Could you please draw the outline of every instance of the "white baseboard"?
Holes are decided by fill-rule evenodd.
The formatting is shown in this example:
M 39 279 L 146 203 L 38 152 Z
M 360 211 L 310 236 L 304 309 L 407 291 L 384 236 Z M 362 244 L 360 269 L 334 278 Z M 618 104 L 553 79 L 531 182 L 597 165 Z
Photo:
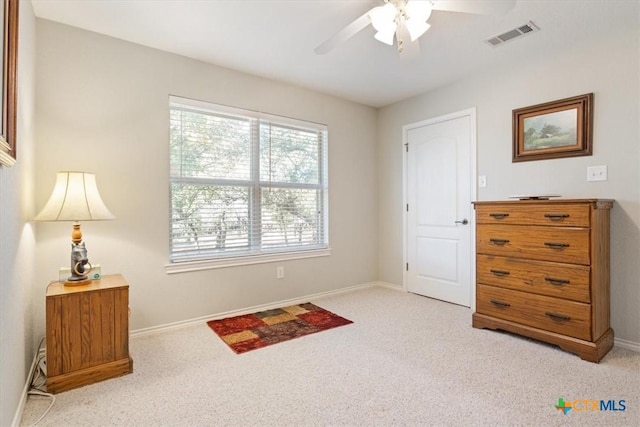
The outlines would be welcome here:
M 22 416 L 27 399 L 32 379 L 35 373 L 37 366 L 37 362 L 41 355 L 45 352 L 45 348 L 40 348 L 35 352 L 30 370 L 21 395 L 20 401 L 15 413 L 11 426 L 14 427 L 19 427 Z
M 627 340 L 620 339 L 618 338 L 614 338 L 614 346 L 631 350 L 636 352 L 640 352 L 640 343 L 635 342 Z
M 402 292 L 406 292 L 405 291 L 402 285 L 399 285 L 388 282 L 380 281 L 374 283 L 377 284 L 375 285 Z
M 241 315 L 278 308 L 283 306 L 292 305 L 303 303 L 313 299 L 336 295 L 375 286 L 382 286 L 394 288 L 396 286 L 382 282 L 370 282 L 362 284 L 330 291 L 303 296 L 294 298 L 246 308 L 208 315 L 182 321 L 145 328 L 135 330 L 131 331 L 130 336 L 132 338 L 178 329 L 212 320 Z

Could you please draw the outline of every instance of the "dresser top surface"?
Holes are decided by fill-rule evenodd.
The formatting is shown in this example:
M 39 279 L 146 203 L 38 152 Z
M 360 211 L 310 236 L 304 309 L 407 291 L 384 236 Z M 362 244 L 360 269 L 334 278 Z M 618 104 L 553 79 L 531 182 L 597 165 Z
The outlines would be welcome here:
M 112 275 L 104 275 L 98 280 L 93 280 L 90 284 L 77 286 L 65 286 L 63 282 L 53 282 L 48 286 L 46 294 L 47 297 L 60 295 L 64 295 L 82 292 L 86 292 L 118 288 L 127 288 L 130 286 L 121 274 L 114 274 Z
M 520 205 L 525 204 L 543 204 L 547 205 L 578 204 L 591 204 L 599 208 L 612 208 L 614 201 L 613 199 L 569 199 L 555 198 L 553 199 L 534 199 L 516 200 L 512 199 L 508 200 L 480 201 L 471 202 L 475 205 L 485 205 L 508 204 L 516 204 Z

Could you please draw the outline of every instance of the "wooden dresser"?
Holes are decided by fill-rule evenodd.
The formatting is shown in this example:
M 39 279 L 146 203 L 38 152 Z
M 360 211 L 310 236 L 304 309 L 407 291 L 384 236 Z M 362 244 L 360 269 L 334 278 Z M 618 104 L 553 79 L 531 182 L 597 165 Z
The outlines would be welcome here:
M 129 355 L 128 298 L 129 285 L 121 275 L 107 275 L 87 285 L 77 286 L 64 286 L 63 282 L 52 282 L 47 289 L 46 298 L 46 345 L 47 367 L 47 392 L 56 393 L 133 372 L 133 362 Z
M 480 328 L 500 329 L 554 344 L 591 362 L 599 362 L 612 347 L 614 334 L 610 326 L 609 272 L 610 243 L 609 229 L 612 200 L 592 199 L 554 199 L 513 201 L 475 202 L 477 228 L 476 233 L 476 311 L 473 315 L 473 327 Z

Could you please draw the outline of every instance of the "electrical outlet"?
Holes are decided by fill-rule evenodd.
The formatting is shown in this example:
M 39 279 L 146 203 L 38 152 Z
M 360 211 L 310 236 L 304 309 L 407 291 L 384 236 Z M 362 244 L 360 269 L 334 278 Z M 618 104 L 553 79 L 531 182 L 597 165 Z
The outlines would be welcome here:
M 487 184 L 487 177 L 483 175 L 479 175 L 481 176 L 478 176 L 478 184 L 479 188 L 486 188 Z
M 607 166 L 603 165 L 604 166 L 593 166 L 587 168 L 587 181 L 606 181 L 608 177 Z
M 285 276 L 284 267 L 282 266 L 278 266 L 276 270 L 276 278 L 279 279 L 283 279 Z

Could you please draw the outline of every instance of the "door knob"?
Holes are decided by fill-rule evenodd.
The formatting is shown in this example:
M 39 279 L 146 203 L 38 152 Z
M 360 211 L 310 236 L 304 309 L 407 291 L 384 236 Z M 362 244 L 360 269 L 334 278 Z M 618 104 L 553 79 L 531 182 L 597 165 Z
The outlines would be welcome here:
M 469 222 L 466 218 L 460 221 L 455 221 L 456 224 L 460 224 L 467 225 Z

